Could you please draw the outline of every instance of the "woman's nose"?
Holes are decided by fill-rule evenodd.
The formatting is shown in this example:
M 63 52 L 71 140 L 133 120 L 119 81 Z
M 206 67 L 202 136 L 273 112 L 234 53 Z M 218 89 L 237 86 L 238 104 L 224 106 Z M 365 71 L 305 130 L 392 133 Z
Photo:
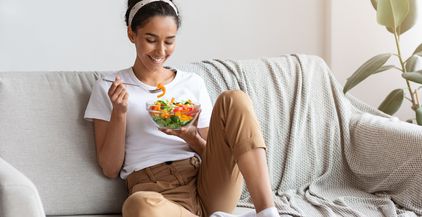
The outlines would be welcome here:
M 157 54 L 164 55 L 165 55 L 166 49 L 166 45 L 165 47 L 164 43 L 160 43 L 156 49 Z

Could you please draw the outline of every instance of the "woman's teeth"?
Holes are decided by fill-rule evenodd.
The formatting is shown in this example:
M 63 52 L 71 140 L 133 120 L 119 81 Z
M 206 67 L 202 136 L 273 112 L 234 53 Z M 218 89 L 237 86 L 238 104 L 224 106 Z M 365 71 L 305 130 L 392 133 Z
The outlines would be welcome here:
M 164 61 L 164 58 L 157 58 L 151 57 L 152 60 L 157 63 L 160 63 Z

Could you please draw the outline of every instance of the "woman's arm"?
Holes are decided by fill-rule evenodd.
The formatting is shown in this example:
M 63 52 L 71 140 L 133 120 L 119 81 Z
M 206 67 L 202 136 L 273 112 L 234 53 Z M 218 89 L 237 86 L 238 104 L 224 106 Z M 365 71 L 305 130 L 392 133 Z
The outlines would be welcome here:
M 111 121 L 109 122 L 101 120 L 94 120 L 95 138 L 96 149 L 97 157 L 97 161 L 102 169 L 104 175 L 110 178 L 114 178 L 117 177 L 122 166 L 124 161 L 126 122 L 126 117 L 112 116 Z
M 125 155 L 126 120 L 128 97 L 128 93 L 126 92 L 125 87 L 118 76 L 115 81 L 111 86 L 108 92 L 110 98 L 113 105 L 110 121 L 108 121 L 94 119 L 95 140 L 97 156 L 97 161 L 102 169 L 104 175 L 110 178 L 114 178 L 118 176 L 120 170 L 123 164 Z

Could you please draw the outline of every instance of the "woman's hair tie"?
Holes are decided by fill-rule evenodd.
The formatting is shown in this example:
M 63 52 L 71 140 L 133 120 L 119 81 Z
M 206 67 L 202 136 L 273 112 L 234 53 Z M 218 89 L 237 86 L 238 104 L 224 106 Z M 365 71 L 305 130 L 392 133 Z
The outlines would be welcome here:
M 131 8 L 128 19 L 128 21 L 129 26 L 131 26 L 132 21 L 137 12 L 144 6 L 150 3 L 159 1 L 164 2 L 170 5 L 174 10 L 177 16 L 179 16 L 178 10 L 177 9 L 173 2 L 169 0 L 142 0 L 138 2 Z

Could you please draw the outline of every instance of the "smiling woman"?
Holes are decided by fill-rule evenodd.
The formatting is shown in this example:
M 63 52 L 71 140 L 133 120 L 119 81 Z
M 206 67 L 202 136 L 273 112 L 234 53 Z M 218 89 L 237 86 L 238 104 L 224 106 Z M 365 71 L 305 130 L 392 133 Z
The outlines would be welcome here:
M 217 217 L 232 216 L 227 213 L 233 211 L 240 196 L 243 177 L 249 190 L 259 217 L 278 217 L 279 215 L 274 205 L 267 168 L 264 140 L 249 97 L 241 91 L 227 91 L 220 94 L 213 107 L 204 80 L 197 74 L 167 67 L 163 65 L 173 53 L 176 46 L 176 37 L 180 24 L 179 12 L 175 4 L 168 0 L 129 0 L 126 14 L 127 36 L 136 49 L 135 61 L 132 67 L 113 73 L 114 81 L 109 79 L 99 79 L 92 92 L 85 114 L 85 119 L 94 121 L 96 151 L 98 163 L 107 177 L 114 178 L 119 176 L 127 181 L 129 195 L 121 210 L 124 217 L 149 217 L 210 216 Z M 149 90 L 158 87 L 164 91 L 158 96 Z M 255 216 L 254 210 L 243 216 Z M 155 104 L 146 104 L 154 100 Z
M 137 56 L 133 69 L 135 74 L 138 79 L 152 86 L 156 86 L 161 83 L 166 83 L 173 79 L 175 75 L 173 71 L 163 68 L 163 64 L 172 54 L 175 48 L 175 43 L 177 31 L 180 26 L 181 22 L 176 6 L 170 1 L 163 1 L 163 3 L 154 0 L 144 1 L 128 0 L 128 8 L 132 9 L 127 11 L 125 17 L 129 40 L 135 45 Z M 151 73 L 151 76 L 146 75 Z
M 136 28 L 134 32 L 133 28 L 128 28 L 128 35 L 131 42 L 135 44 L 137 55 L 133 69 L 133 70 L 137 78 L 149 85 L 156 86 L 160 83 L 165 83 L 173 79 L 176 74 L 171 70 L 163 68 L 164 62 L 172 55 L 175 48 L 175 41 L 177 30 L 173 17 L 163 16 L 160 15 L 149 18 L 148 22 L 140 27 Z

